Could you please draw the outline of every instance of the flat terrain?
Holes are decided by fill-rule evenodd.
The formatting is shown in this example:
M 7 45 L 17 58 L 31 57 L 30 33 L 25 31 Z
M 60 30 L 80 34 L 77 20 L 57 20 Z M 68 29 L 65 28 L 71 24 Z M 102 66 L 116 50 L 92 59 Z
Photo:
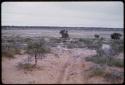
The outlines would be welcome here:
M 2 59 L 2 79 L 3 83 L 9 83 L 13 84 L 17 83 L 21 84 L 34 83 L 42 84 L 40 83 L 77 83 L 79 84 L 86 83 L 82 75 L 83 75 L 83 71 L 88 68 L 91 64 L 90 62 L 87 62 L 83 59 L 86 57 L 91 56 L 89 55 L 94 55 L 96 52 L 93 50 L 85 49 L 73 49 L 71 50 L 67 49 L 63 49 L 64 53 L 62 54 L 58 57 L 52 54 L 47 54 L 47 57 L 45 59 L 41 60 L 39 58 L 38 65 L 39 69 L 35 69 L 31 71 L 26 72 L 23 70 L 18 70 L 16 67 L 16 65 L 20 62 L 22 62 L 27 59 L 28 55 L 16 55 L 16 58 L 14 59 L 5 59 L 7 58 Z M 53 50 L 57 50 L 59 49 L 55 49 Z M 77 50 L 77 53 L 76 51 Z M 75 51 L 75 54 L 74 52 Z M 72 52 L 74 53 L 71 53 Z
M 113 71 L 116 71 L 120 73 L 113 74 L 113 77 L 108 75 L 111 78 L 107 80 L 107 75 L 105 79 L 105 76 L 99 76 L 104 74 L 99 72 L 101 71 L 100 70 L 97 69 L 95 73 L 98 76 L 90 76 L 90 77 L 87 75 L 93 73 L 91 72 L 90 73 L 87 71 L 91 71 L 91 70 L 92 67 L 101 66 L 101 64 L 98 64 L 91 61 L 87 61 L 86 58 L 90 58 L 98 54 L 98 53 L 97 49 L 93 49 L 89 48 L 90 42 L 94 42 L 92 41 L 94 40 L 87 42 L 88 45 L 82 42 L 84 41 L 78 42 L 80 41 L 76 42 L 71 43 L 68 45 L 71 45 L 71 48 L 59 45 L 62 43 L 60 43 L 56 44 L 55 42 L 51 42 L 51 39 L 50 41 L 51 43 L 49 44 L 55 45 L 50 48 L 52 52 L 45 54 L 46 57 L 42 59 L 40 58 L 42 57 L 38 57 L 38 62 L 35 68 L 30 70 L 22 69 L 19 66 L 20 63 L 26 63 L 30 61 L 31 65 L 35 63 L 34 58 L 34 56 L 32 56 L 27 53 L 26 53 L 24 49 L 21 49 L 22 54 L 15 54 L 14 57 L 16 58 L 12 58 L 2 57 L 2 83 L 7 84 L 110 84 L 114 83 L 114 79 L 112 78 L 116 77 L 116 81 L 120 79 L 121 80 L 115 83 L 123 83 L 123 79 L 125 79 L 121 77 L 124 75 L 119 75 L 122 71 L 124 74 L 124 68 L 121 63 L 117 62 L 112 64 L 117 66 L 112 66 L 104 65 L 105 68 L 103 68 L 102 67 L 101 72 L 106 72 L 113 73 Z M 42 31 L 35 30 L 37 31 L 31 30 L 21 30 L 23 31 L 19 30 L 2 30 L 2 34 L 3 40 L 7 37 L 4 36 L 8 36 L 12 37 L 17 36 L 26 37 L 31 38 L 29 37 L 43 36 L 48 38 L 49 37 L 59 38 L 60 36 L 58 32 L 60 31 L 56 30 L 54 31 L 40 30 Z M 87 32 L 82 32 L 70 31 L 69 34 L 71 34 L 71 37 L 78 38 L 89 38 L 93 38 L 94 34 L 99 34 L 105 38 L 110 38 L 110 36 L 109 35 L 113 32 L 106 32 L 108 33 L 102 32 L 91 32 L 85 33 Z M 121 52 L 117 55 L 115 55 L 117 59 L 123 60 L 124 58 L 124 54 L 125 53 Z M 83 47 L 79 47 L 75 46 L 75 45 L 82 46 L 83 44 Z M 16 37 L 11 39 L 15 39 L 16 41 Z M 14 41 L 8 41 L 12 43 Z M 29 57 L 33 57 L 30 59 L 29 61 Z M 59 42 L 59 40 L 55 41 L 58 42 Z M 21 43 L 24 41 L 22 40 L 21 39 L 22 42 Z M 74 43 L 76 44 L 74 45 L 73 43 Z M 99 58 L 95 59 L 98 60 L 98 59 Z M 6 38 L 9 39 L 11 38 Z M 110 80 L 112 81 L 107 81 Z
M 36 29 L 33 29 L 29 30 L 2 30 L 2 34 L 7 36 L 16 35 L 17 35 L 25 37 L 36 37 L 40 36 L 55 37 L 61 37 L 61 35 L 59 33 L 60 30 L 54 29 L 56 30 L 47 30 L 43 29 L 39 30 L 40 29 L 34 30 Z M 83 30 L 69 30 L 69 34 L 71 38 L 94 38 L 94 37 L 95 34 L 99 34 L 101 36 L 99 37 L 110 38 L 110 35 L 115 32 L 120 33 L 123 35 L 123 31 L 102 31 L 104 30 L 100 31 L 96 31 L 98 30 L 93 31 L 87 30 L 89 31 Z
M 16 58 L 14 59 L 2 58 L 2 82 L 8 84 L 69 84 L 82 84 L 93 83 L 95 84 L 102 83 L 106 84 L 110 82 L 105 81 L 103 77 L 93 77 L 88 79 L 86 75 L 86 70 L 87 70 L 91 67 L 95 65 L 94 63 L 86 61 L 85 58 L 96 54 L 96 51 L 94 50 L 86 49 L 88 48 L 82 49 L 75 48 L 73 49 L 63 49 L 61 53 L 57 51 L 60 50 L 56 48 L 54 48 L 52 49 L 56 52 L 58 52 L 59 57 L 53 54 L 47 54 L 45 59 L 41 60 L 40 58 L 38 61 L 38 66 L 37 64 L 38 69 L 34 69 L 31 71 L 26 71 L 22 69 L 21 70 L 17 69 L 17 66 L 19 62 L 26 62 L 28 57 L 28 55 L 27 54 L 23 55 L 16 55 Z M 117 68 L 118 70 L 123 71 L 122 67 L 121 69 Z M 34 61 L 31 62 L 34 63 Z

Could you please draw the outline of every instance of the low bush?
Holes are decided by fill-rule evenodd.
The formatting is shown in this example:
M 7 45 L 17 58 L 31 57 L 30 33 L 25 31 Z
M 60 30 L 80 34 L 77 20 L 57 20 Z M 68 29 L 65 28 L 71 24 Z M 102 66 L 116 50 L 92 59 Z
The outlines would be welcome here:
M 124 67 L 124 60 L 120 59 L 118 59 L 112 58 L 111 61 L 108 62 L 109 67 L 110 66 L 123 67 Z
M 26 54 L 27 52 L 30 56 L 31 54 L 31 58 L 33 56 L 35 59 L 35 65 L 37 65 L 38 57 L 39 55 L 42 59 L 46 57 L 43 55 L 50 52 L 50 48 L 48 47 L 47 46 L 45 42 L 45 41 L 40 39 L 40 40 L 28 43 L 27 49 L 26 50 Z
M 115 52 L 117 54 L 124 51 L 124 40 L 112 40 L 111 39 L 110 44 Z
M 2 57 L 14 58 L 14 53 L 13 53 L 9 51 L 2 51 Z
M 91 67 L 87 70 L 88 76 L 89 77 L 102 76 L 104 76 L 105 72 L 105 68 L 99 65 L 96 65 Z
M 50 38 L 50 42 L 53 43 L 59 43 L 63 40 L 56 38 Z
M 14 44 L 11 43 L 5 44 L 6 43 L 2 44 L 2 56 L 12 58 L 14 58 L 15 53 L 16 54 L 20 54 L 20 49 L 15 47 Z
M 76 42 L 72 42 L 66 43 L 64 44 L 69 48 L 81 48 L 85 47 L 83 42 L 77 41 Z
M 91 57 L 86 57 L 86 61 L 91 61 L 97 64 L 102 64 L 103 65 L 107 64 L 109 66 L 122 67 L 124 67 L 124 61 L 121 59 L 117 59 L 113 57 L 109 57 L 103 56 L 95 55 Z
M 84 43 L 85 46 L 91 49 L 96 49 L 100 48 L 103 41 L 103 39 L 97 39 L 99 38 L 95 39 L 91 39 L 93 38 L 89 39 L 83 38 L 85 39 L 81 38 L 80 37 L 79 41 Z
M 109 82 L 111 83 L 118 84 L 123 83 L 124 77 L 124 72 L 112 71 L 113 72 L 109 72 L 104 75 L 104 79 Z
M 32 71 L 35 67 L 33 64 L 27 63 L 18 63 L 17 67 L 20 71 L 22 69 L 28 71 Z
M 87 70 L 86 71 L 86 75 L 88 76 L 86 76 L 88 79 L 93 77 L 100 76 L 98 77 L 103 77 L 105 81 L 106 81 L 113 84 L 117 84 L 120 83 L 118 84 L 123 83 L 124 76 L 124 72 L 119 71 L 115 70 L 111 70 L 109 71 L 105 70 L 106 68 L 106 67 L 99 65 L 95 65 L 91 67 Z

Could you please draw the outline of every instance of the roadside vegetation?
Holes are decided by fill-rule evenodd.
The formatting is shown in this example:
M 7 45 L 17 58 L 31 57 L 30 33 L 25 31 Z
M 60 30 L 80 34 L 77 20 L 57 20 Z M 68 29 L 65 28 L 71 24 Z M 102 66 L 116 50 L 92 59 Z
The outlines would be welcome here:
M 2 55 L 3 57 L 14 58 L 14 55 L 17 54 L 21 54 L 21 51 L 20 53 L 21 49 L 20 47 L 19 47 L 17 42 L 19 41 L 15 39 L 17 38 L 11 38 L 13 37 L 9 38 L 2 39 Z
M 95 45 L 95 47 L 94 47 L 97 52 L 97 54 L 89 57 L 86 57 L 85 60 L 91 62 L 95 63 L 96 65 L 91 67 L 86 71 L 88 75 L 86 75 L 90 78 L 98 76 L 103 77 L 105 81 L 110 82 L 108 83 L 116 84 L 123 83 L 124 76 L 122 75 L 124 75 L 124 71 L 113 70 L 109 69 L 110 67 L 112 68 L 116 68 L 121 69 L 119 68 L 124 68 L 124 62 L 123 58 L 119 59 L 121 58 L 118 58 L 119 54 L 124 52 L 124 40 L 119 38 L 115 39 L 106 39 L 108 40 L 96 38 L 97 39 L 93 40 L 93 42 L 96 41 L 97 41 L 97 42 L 93 44 L 92 42 L 91 45 Z M 108 49 L 103 50 L 105 49 L 101 49 L 101 47 L 103 43 L 108 45 L 111 46 L 111 50 L 110 48 L 109 51 L 103 52 Z M 106 69 L 108 68 L 108 72 Z M 88 44 L 88 43 L 89 42 L 85 43 Z M 125 56 L 120 56 L 123 57 Z M 91 50 L 91 47 L 90 48 Z
M 104 66 L 102 66 L 97 64 L 95 65 L 94 65 L 87 70 L 86 71 L 86 75 L 87 79 L 89 79 L 95 77 L 102 77 L 104 80 L 105 81 L 111 84 L 119 84 L 123 83 L 124 77 L 124 72 L 119 71 L 110 69 L 107 70 L 106 68 L 108 67 Z
M 102 47 L 97 47 L 97 54 L 90 57 L 87 57 L 86 59 L 87 61 L 91 61 L 98 64 L 105 64 L 109 66 L 124 67 L 124 60 L 122 59 L 117 59 L 117 55 L 118 57 L 121 52 L 122 54 L 124 50 L 123 46 L 124 44 L 123 40 L 110 40 L 108 43 L 112 48 L 110 53 L 111 54 L 107 56 L 107 54 L 106 56 L 102 49 L 99 49 Z
M 124 40 L 119 37 L 122 35 L 118 34 L 113 34 L 111 35 L 111 39 L 106 39 L 95 33 L 94 38 L 74 38 L 65 40 L 60 38 L 56 38 L 34 37 L 35 38 L 29 37 L 25 38 L 18 36 L 8 36 L 10 37 L 4 36 L 2 38 L 2 57 L 13 58 L 15 58 L 15 55 L 19 54 L 19 55 L 23 54 L 21 52 L 23 49 L 24 53 L 24 54 L 28 54 L 28 58 L 30 59 L 32 58 L 34 59 L 34 63 L 28 61 L 24 63 L 20 62 L 19 64 L 18 62 L 17 68 L 26 70 L 27 71 L 31 71 L 35 68 L 39 68 L 38 64 L 38 60 L 41 59 L 43 59 L 47 57 L 46 54 L 51 52 L 51 47 L 57 47 L 61 42 L 66 47 L 70 49 L 75 48 L 86 48 L 96 50 L 97 54 L 92 56 L 86 57 L 85 60 L 91 62 L 92 62 L 97 65 L 91 67 L 87 70 L 86 70 L 88 78 L 91 78 L 96 76 L 100 76 L 104 78 L 107 82 L 114 83 L 121 83 L 123 79 L 124 72 L 111 70 L 109 73 L 106 69 L 108 67 L 124 68 L 124 60 L 116 57 L 119 56 L 119 54 L 124 52 Z M 107 44 L 112 47 L 111 48 L 108 52 L 109 52 L 109 54 L 104 52 L 105 51 L 101 49 L 103 45 L 103 44 Z M 116 38 L 114 38 L 114 36 L 119 36 Z
M 32 71 L 34 69 L 39 69 L 40 67 L 36 64 L 38 64 L 38 60 L 41 59 L 45 59 L 43 58 L 47 57 L 45 54 L 50 52 L 50 49 L 47 45 L 44 39 L 42 38 L 38 40 L 36 40 L 28 39 L 26 43 L 27 43 L 27 46 L 25 50 L 26 50 L 25 53 L 27 53 L 29 56 L 28 57 L 29 60 L 25 62 L 24 63 L 22 62 L 18 63 L 17 68 L 19 69 L 23 69 L 27 71 Z M 33 59 L 32 58 L 34 59 L 34 63 L 33 63 L 30 61 L 28 61 Z
M 33 55 L 35 59 L 35 65 L 37 65 L 38 57 L 41 57 L 42 60 L 45 56 L 46 58 L 45 54 L 50 52 L 50 50 L 45 43 L 46 42 L 42 39 L 38 41 L 33 41 L 28 43 L 27 50 L 26 52 L 32 57 Z

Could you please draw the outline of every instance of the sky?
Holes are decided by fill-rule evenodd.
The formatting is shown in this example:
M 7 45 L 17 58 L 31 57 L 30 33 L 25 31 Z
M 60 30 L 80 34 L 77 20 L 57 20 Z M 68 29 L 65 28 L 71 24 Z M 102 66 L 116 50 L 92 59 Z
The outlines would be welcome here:
M 71 2 L 3 2 L 2 5 L 2 21 L 2 25 L 25 26 L 62 26 L 81 27 L 100 27 L 117 28 L 121 28 L 125 27 L 123 25 L 123 2 L 117 1 L 111 1 L 103 2 L 105 1 L 97 2 L 96 1 L 94 2 L 73 2 L 69 1 Z

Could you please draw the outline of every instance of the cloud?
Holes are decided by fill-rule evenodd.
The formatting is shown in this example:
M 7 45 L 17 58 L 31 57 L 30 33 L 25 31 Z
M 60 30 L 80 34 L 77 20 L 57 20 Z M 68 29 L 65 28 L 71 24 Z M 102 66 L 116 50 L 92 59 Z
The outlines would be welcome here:
M 121 2 L 6 2 L 2 3 L 2 25 L 10 25 L 33 26 L 31 25 L 40 26 L 46 26 L 44 25 L 51 26 L 76 26 L 93 27 L 91 26 L 98 27 L 112 27 L 123 28 L 123 3 Z

